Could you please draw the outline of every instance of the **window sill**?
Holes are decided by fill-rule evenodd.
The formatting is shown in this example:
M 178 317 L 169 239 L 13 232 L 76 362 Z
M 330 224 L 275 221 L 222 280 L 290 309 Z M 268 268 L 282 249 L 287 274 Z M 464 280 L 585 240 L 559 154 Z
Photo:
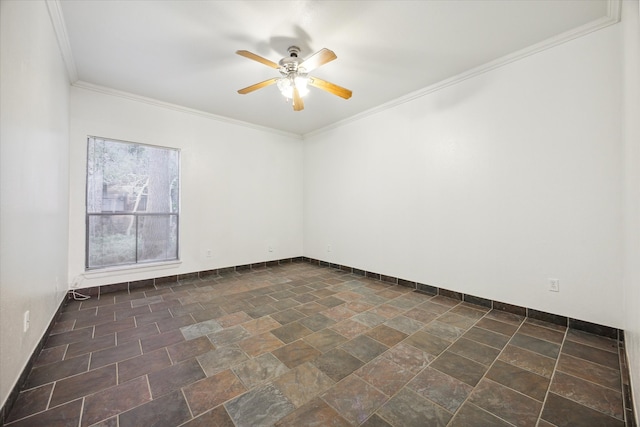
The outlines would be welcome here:
M 141 264 L 134 265 L 118 266 L 87 270 L 83 274 L 84 278 L 89 279 L 107 277 L 126 274 L 127 273 L 135 273 L 177 268 L 183 263 L 179 260 L 174 261 L 171 261 Z

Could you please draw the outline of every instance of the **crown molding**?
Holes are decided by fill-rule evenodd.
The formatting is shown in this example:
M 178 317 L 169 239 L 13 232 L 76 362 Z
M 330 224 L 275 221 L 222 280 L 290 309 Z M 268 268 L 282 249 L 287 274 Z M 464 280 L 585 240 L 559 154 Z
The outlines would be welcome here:
M 615 20 L 615 21 L 611 23 L 616 23 L 621 20 L 622 4 L 622 0 L 609 0 L 608 7 L 608 12 L 607 17 L 610 19 Z
M 354 122 L 364 118 L 395 107 L 474 77 L 524 58 L 538 53 L 620 22 L 621 18 L 622 0 L 609 0 L 607 6 L 607 15 L 599 19 L 563 33 L 531 46 L 489 62 L 439 82 L 345 119 L 307 133 L 299 134 L 283 131 L 201 111 L 97 85 L 92 84 L 79 80 L 78 74 L 71 48 L 62 11 L 60 0 L 45 0 L 70 82 L 73 86 L 102 93 L 203 117 L 214 120 L 286 136 L 298 139 L 305 139 Z
M 81 80 L 77 80 L 71 84 L 74 87 L 137 102 L 144 103 L 150 105 L 183 113 L 201 117 L 212 120 L 261 131 L 288 137 L 300 140 L 303 139 L 301 135 L 255 124 L 209 113 L 199 110 L 146 97 L 86 82 Z
M 66 67 L 69 80 L 72 84 L 79 79 L 77 70 L 73 56 L 61 6 L 60 0 L 46 0 L 47 9 L 52 23 L 61 54 Z
M 413 100 L 427 95 L 490 71 L 507 65 L 511 63 L 589 34 L 620 22 L 622 0 L 609 0 L 607 7 L 607 15 L 599 19 L 555 36 L 536 44 L 507 55 L 421 89 L 363 112 L 302 135 L 304 139 L 356 122 L 364 118 L 398 106 Z

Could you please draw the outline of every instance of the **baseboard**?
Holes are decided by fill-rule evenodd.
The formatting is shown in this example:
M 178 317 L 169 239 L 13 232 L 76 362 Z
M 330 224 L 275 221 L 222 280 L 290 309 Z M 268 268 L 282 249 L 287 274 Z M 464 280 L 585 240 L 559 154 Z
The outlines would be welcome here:
M 636 417 L 638 408 L 635 408 L 635 402 L 633 398 L 633 385 L 631 382 L 631 378 L 629 370 L 629 365 L 628 363 L 629 359 L 624 339 L 619 342 L 619 352 L 622 382 L 624 416 L 625 420 L 625 426 L 632 426 L 634 427 L 638 425 L 638 420 Z
M 360 269 L 353 267 L 331 263 L 325 261 L 304 257 L 304 261 L 323 267 L 335 268 L 346 272 L 389 283 L 411 288 L 419 292 L 431 295 L 439 295 L 488 308 L 507 312 L 575 329 L 618 340 L 623 340 L 622 330 L 560 315 L 541 311 L 534 309 L 510 304 L 481 297 L 450 290 L 422 283 Z
M 136 281 L 111 284 L 74 290 L 88 296 L 98 298 L 102 295 L 119 291 L 132 291 L 147 288 L 153 288 L 193 278 L 198 278 L 202 279 L 234 272 L 241 272 L 259 269 L 296 262 L 305 262 L 324 267 L 338 269 L 349 273 L 392 284 L 411 288 L 419 292 L 431 295 L 439 295 L 488 308 L 507 312 L 534 319 L 551 323 L 618 340 L 622 340 L 622 330 L 615 328 L 538 310 L 480 297 L 405 279 L 320 260 L 302 256 L 291 258 L 247 264 L 194 272 L 185 274 L 166 276 Z
M 250 270 L 254 270 L 304 261 L 304 257 L 293 257 L 276 260 L 253 263 L 194 272 L 183 274 L 167 276 L 128 282 L 124 282 L 84 288 L 76 289 L 69 291 L 68 297 L 72 298 L 74 292 L 91 297 L 98 298 L 102 295 L 115 292 L 124 291 L 130 292 L 147 288 L 152 288 L 178 282 L 197 278 L 202 279 L 208 278 L 234 272 L 241 272 Z

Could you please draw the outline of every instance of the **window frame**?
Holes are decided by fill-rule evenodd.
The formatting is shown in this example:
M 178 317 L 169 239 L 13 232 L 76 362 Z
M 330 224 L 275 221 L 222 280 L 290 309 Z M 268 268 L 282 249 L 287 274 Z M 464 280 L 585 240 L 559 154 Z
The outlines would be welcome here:
M 108 270 L 117 270 L 132 269 L 144 267 L 169 265 L 181 263 L 180 250 L 180 226 L 182 182 L 181 165 L 181 149 L 174 147 L 163 146 L 122 140 L 113 138 L 88 135 L 86 145 L 85 186 L 85 205 L 84 209 L 85 213 L 85 272 L 96 272 Z M 90 153 L 89 146 L 92 139 L 145 147 L 168 150 L 176 152 L 177 156 L 177 176 L 178 178 L 176 212 L 168 212 L 164 213 L 152 212 L 126 212 L 122 211 L 106 212 L 89 212 L 89 161 Z M 135 218 L 135 243 L 134 262 L 130 262 L 96 266 L 90 266 L 90 217 L 112 216 L 131 216 Z M 139 260 L 138 247 L 139 240 L 138 231 L 138 227 L 139 217 L 166 217 L 170 219 L 174 216 L 176 225 L 175 238 L 175 258 L 160 260 Z

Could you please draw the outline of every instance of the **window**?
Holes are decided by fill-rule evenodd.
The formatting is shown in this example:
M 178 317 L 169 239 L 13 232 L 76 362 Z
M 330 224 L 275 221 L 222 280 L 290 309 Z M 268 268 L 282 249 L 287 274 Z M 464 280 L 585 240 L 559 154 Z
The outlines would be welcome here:
M 178 260 L 179 184 L 179 150 L 93 137 L 88 137 L 86 220 L 86 269 L 174 260 Z

